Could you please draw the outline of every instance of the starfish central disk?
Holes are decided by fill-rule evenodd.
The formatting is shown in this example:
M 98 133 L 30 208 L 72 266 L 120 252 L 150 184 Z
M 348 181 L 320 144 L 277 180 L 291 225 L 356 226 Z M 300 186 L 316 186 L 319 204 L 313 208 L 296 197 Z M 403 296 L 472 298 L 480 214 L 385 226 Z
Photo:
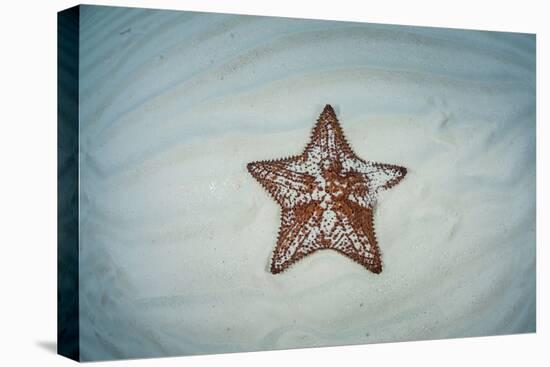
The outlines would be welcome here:
M 374 230 L 373 213 L 378 193 L 395 185 L 406 175 L 406 168 L 394 165 L 365 161 L 355 155 L 346 140 L 334 111 L 330 105 L 326 105 L 313 129 L 311 140 L 301 155 L 281 159 L 248 163 L 247 168 L 251 174 L 271 195 L 281 207 L 281 225 L 275 249 L 272 256 L 270 271 L 275 274 L 282 272 L 294 263 L 317 250 L 332 249 L 352 259 L 374 273 L 380 273 L 382 269 L 381 257 Z

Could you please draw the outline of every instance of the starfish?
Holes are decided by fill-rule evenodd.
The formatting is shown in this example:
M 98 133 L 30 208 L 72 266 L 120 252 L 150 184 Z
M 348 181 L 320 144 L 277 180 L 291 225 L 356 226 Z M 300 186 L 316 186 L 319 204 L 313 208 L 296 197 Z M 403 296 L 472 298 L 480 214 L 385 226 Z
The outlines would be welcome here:
M 276 274 L 285 270 L 294 263 L 317 250 L 332 249 L 350 258 L 372 272 L 377 274 L 382 271 L 381 257 L 374 229 L 373 215 L 378 193 L 395 185 L 403 179 L 407 172 L 406 168 L 394 165 L 366 161 L 355 155 L 346 140 L 333 108 L 327 104 L 313 128 L 311 139 L 301 155 L 275 160 L 270 160 L 248 163 L 247 168 L 250 173 L 271 195 L 281 207 L 281 223 L 276 246 L 271 259 L 271 273 Z

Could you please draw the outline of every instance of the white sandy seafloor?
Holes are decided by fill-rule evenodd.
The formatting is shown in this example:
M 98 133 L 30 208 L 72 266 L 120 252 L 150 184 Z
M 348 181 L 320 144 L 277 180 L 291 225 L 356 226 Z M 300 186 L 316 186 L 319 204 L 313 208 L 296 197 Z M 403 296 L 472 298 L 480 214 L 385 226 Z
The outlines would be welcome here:
M 81 11 L 80 110 L 80 313 L 81 355 L 83 360 L 146 357 L 415 340 L 535 332 L 535 39 L 534 35 L 209 14 L 84 6 Z M 324 251 L 308 256 L 281 274 L 273 275 L 267 269 L 278 231 L 280 208 L 245 169 L 248 162 L 301 154 L 316 119 L 326 103 L 333 104 L 352 148 L 363 159 L 406 166 L 407 178 L 381 196 L 374 218 L 385 270 L 378 276 L 334 251 Z

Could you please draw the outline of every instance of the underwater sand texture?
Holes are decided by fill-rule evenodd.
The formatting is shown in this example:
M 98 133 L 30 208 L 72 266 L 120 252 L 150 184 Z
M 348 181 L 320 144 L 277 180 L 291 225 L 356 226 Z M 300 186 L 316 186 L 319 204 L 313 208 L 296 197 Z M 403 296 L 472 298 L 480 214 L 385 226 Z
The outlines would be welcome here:
M 533 35 L 197 13 L 82 6 L 80 44 L 80 309 L 81 359 L 85 360 L 149 357 L 492 335 L 535 331 L 535 39 Z M 333 106 L 354 152 L 363 159 L 408 167 L 407 178 L 380 196 L 374 216 L 385 271 L 377 275 L 331 250 L 310 255 L 279 275 L 269 273 L 269 263 L 279 226 L 280 208 L 246 170 L 246 163 L 302 153 L 318 114 L 327 103 Z

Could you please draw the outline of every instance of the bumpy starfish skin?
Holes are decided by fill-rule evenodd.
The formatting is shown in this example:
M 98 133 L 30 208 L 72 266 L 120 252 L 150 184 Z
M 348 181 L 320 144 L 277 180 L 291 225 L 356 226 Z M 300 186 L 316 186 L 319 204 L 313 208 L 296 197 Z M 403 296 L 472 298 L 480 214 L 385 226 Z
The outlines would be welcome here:
M 373 224 L 373 211 L 378 193 L 395 185 L 406 175 L 406 168 L 398 166 L 365 161 L 355 155 L 346 141 L 334 110 L 330 105 L 326 105 L 315 126 L 309 143 L 302 155 L 276 160 L 271 160 L 249 163 L 246 168 L 262 185 L 282 208 L 280 228 L 276 247 L 271 260 L 271 270 L 273 274 L 280 273 L 302 258 L 318 250 L 325 249 L 332 249 L 352 259 L 374 273 L 381 273 L 382 264 Z

